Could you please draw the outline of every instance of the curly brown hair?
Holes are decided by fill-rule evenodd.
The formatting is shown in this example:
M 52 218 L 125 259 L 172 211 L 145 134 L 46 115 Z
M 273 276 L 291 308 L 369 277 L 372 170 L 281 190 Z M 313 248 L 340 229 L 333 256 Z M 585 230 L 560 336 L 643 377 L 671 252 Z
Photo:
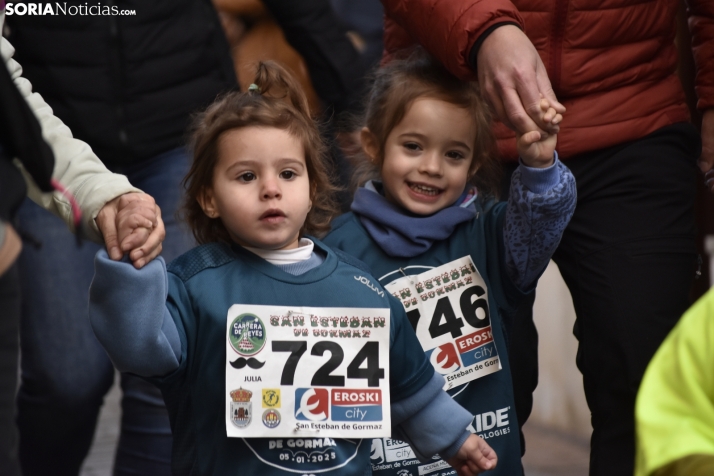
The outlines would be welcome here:
M 389 134 L 401 121 L 411 105 L 417 98 L 428 97 L 442 100 L 469 111 L 474 120 L 477 130 L 473 157 L 469 170 L 470 181 L 477 186 L 481 195 L 497 197 L 501 178 L 501 166 L 496 154 L 495 141 L 491 128 L 492 122 L 489 109 L 482 97 L 477 83 L 462 81 L 456 78 L 422 48 L 419 47 L 403 51 L 392 61 L 376 70 L 373 75 L 373 84 L 368 96 L 364 113 L 358 120 L 358 127 L 366 127 L 374 137 L 377 148 L 374 160 L 370 160 L 362 150 L 358 151 L 354 158 L 356 172 L 353 181 L 353 186 L 359 186 L 371 179 L 379 179 L 384 159 L 384 148 Z
M 218 159 L 218 145 L 222 134 L 235 129 L 252 126 L 267 126 L 284 130 L 300 140 L 304 148 L 306 164 L 310 185 L 310 196 L 312 206 L 300 233 L 322 236 L 329 230 L 329 223 L 338 212 L 334 197 L 337 188 L 333 185 L 332 174 L 317 124 L 310 116 L 306 96 L 293 76 L 275 62 L 267 61 L 259 63 L 254 81 L 255 87 L 246 92 L 231 92 L 220 97 L 203 112 L 197 115 L 193 123 L 190 145 L 193 155 L 192 165 L 183 182 L 186 193 L 181 215 L 191 229 L 198 243 L 222 242 L 231 243 L 229 234 L 220 218 L 209 218 L 199 204 L 199 199 L 212 184 L 214 169 Z

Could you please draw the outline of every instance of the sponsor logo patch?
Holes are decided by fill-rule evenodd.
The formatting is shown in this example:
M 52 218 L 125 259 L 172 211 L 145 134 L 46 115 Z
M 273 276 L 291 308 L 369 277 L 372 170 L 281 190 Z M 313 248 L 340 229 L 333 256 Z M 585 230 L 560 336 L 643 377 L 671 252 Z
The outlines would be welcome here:
M 332 421 L 381 421 L 383 417 L 382 412 L 382 397 L 381 390 L 357 389 L 333 389 L 331 401 Z
M 402 461 L 417 458 L 409 445 L 403 441 L 387 438 L 383 439 L 372 439 L 371 457 L 372 463 L 375 464 L 389 463 L 397 461 Z
M 229 339 L 231 347 L 240 355 L 246 357 L 250 357 L 259 353 L 264 347 L 266 340 L 266 330 L 264 324 L 256 315 L 249 313 L 245 313 L 234 318 L 229 329 Z M 259 368 L 263 366 L 261 362 L 259 367 L 250 366 L 253 368 Z
M 481 361 L 498 356 L 493 340 L 491 328 L 487 328 L 457 339 L 456 341 L 462 361 L 466 367 L 473 365 Z
M 447 343 L 426 351 L 426 355 L 429 360 L 436 371 L 442 374 L 449 374 L 458 370 L 461 366 L 459 357 L 456 349 L 452 343 Z
M 252 405 L 251 401 L 252 391 L 240 388 L 230 392 L 232 402 L 230 402 L 231 421 L 237 428 L 243 428 L 249 425 L 252 419 Z
M 277 410 L 273 409 L 268 409 L 263 413 L 262 420 L 265 426 L 269 428 L 275 428 L 280 424 L 281 420 L 280 414 Z
M 280 389 L 262 389 L 262 408 L 280 408 L 281 404 Z
M 295 416 L 297 420 L 320 421 L 328 420 L 329 415 L 329 406 L 330 400 L 328 390 L 323 388 L 297 388 L 295 392 Z

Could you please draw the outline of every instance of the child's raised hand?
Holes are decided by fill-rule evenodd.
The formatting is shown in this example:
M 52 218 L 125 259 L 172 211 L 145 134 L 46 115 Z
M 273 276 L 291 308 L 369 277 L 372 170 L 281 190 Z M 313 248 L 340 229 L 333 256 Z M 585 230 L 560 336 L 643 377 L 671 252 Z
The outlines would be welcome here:
M 478 435 L 472 434 L 467 439 L 456 454 L 446 461 L 457 471 L 458 476 L 474 476 L 479 474 L 484 471 L 490 470 L 496 467 L 497 461 L 497 457 L 495 451 Z
M 557 134 L 552 134 L 542 137 L 541 133 L 537 131 L 531 131 L 521 135 L 517 135 L 517 145 L 518 153 L 526 166 L 538 168 L 544 168 L 553 164 L 554 160 L 554 152 L 557 141 Z M 542 99 L 540 104 L 543 115 L 542 118 L 544 122 L 552 124 L 555 126 L 562 121 L 562 115 L 556 112 L 550 105 L 546 99 Z

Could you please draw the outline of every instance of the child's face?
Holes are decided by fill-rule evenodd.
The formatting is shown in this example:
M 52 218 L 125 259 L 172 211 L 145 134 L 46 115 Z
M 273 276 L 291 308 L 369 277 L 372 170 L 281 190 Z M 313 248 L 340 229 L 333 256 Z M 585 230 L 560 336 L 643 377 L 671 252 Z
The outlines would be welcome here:
M 412 102 L 401 122 L 397 124 L 387 137 L 384 150 L 384 160 L 381 172 L 386 198 L 390 201 L 418 215 L 430 215 L 454 203 L 464 190 L 468 178 L 476 136 L 476 125 L 468 111 L 452 104 L 435 98 L 423 97 Z
M 218 159 L 214 169 L 212 186 L 206 191 L 201 203 L 204 212 L 211 218 L 220 217 L 231 237 L 238 244 L 257 248 L 277 250 L 296 248 L 298 244 L 299 234 L 311 206 L 310 187 L 303 146 L 300 140 L 284 130 L 270 127 L 247 127 L 228 131 L 220 137 L 218 147 Z

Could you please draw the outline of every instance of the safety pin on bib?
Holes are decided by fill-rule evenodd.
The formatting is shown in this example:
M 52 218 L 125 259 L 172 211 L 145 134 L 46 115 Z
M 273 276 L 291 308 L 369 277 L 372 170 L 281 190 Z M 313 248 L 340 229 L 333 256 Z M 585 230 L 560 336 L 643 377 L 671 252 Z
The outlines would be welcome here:
M 404 277 L 408 277 L 411 285 L 416 285 L 412 277 L 411 279 L 410 275 L 407 275 L 403 269 L 404 268 L 400 267 L 399 270 Z

